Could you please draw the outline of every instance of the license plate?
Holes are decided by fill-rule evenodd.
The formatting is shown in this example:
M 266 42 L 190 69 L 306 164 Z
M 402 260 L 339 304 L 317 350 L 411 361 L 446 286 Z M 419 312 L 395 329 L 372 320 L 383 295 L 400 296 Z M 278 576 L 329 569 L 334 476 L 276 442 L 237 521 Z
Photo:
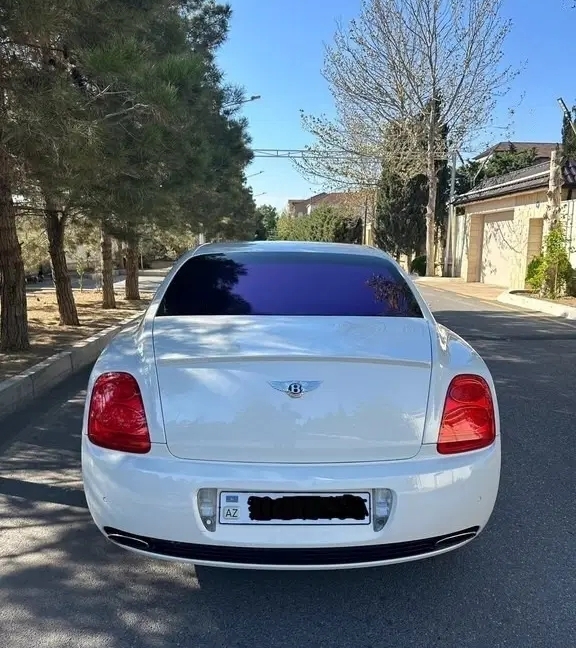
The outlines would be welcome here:
M 220 492 L 219 519 L 220 524 L 241 525 L 366 525 L 371 523 L 371 496 L 369 492 L 296 493 L 292 492 L 269 493 L 257 492 Z

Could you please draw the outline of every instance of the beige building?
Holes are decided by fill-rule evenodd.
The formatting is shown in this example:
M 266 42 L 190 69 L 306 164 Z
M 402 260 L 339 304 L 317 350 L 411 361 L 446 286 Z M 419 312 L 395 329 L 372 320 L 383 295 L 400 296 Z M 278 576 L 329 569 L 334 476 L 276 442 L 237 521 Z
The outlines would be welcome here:
M 460 276 L 468 282 L 481 282 L 511 289 L 524 289 L 527 266 L 534 257 L 540 254 L 546 230 L 547 193 L 549 180 L 549 161 L 495 178 L 489 179 L 470 191 L 457 197 L 455 203 L 462 213 L 456 218 L 455 237 L 455 276 Z M 563 166 L 562 203 L 572 265 L 576 265 L 576 202 L 573 198 L 573 193 L 576 189 L 576 162 L 569 162 Z
M 308 215 L 315 209 L 321 206 L 331 206 L 335 207 L 346 206 L 350 203 L 350 194 L 344 192 L 328 193 L 323 192 L 309 198 L 303 199 L 292 199 L 288 201 L 287 210 L 288 214 L 295 217 L 299 216 Z

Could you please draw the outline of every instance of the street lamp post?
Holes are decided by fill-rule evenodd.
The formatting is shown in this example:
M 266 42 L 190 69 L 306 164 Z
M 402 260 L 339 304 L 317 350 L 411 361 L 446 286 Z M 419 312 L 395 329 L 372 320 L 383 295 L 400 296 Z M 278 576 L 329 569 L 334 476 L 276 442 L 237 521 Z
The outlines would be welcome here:
M 229 103 L 222 106 L 225 109 L 242 105 L 246 103 L 248 103 L 261 99 L 261 95 L 252 95 L 252 96 L 246 99 Z

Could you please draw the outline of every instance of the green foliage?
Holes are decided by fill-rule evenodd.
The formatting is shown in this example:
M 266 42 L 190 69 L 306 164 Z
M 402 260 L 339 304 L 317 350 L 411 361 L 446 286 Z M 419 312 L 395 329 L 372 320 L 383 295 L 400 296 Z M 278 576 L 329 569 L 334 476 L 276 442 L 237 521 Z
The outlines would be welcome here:
M 87 78 L 98 80 L 99 87 L 112 88 L 94 104 L 98 120 L 105 124 L 101 172 L 94 185 L 88 210 L 96 217 L 105 214 L 108 229 L 121 238 L 142 236 L 151 223 L 162 224 L 163 228 L 178 227 L 179 221 L 196 230 L 210 231 L 211 237 L 230 236 L 230 218 L 244 219 L 240 230 L 249 229 L 254 216 L 243 178 L 243 170 L 251 158 L 245 121 L 234 117 L 238 101 L 243 98 L 240 90 L 221 85 L 221 75 L 215 63 L 214 50 L 225 40 L 230 14 L 229 8 L 207 0 L 194 0 L 175 4 L 167 0 L 157 0 L 148 21 L 134 39 L 107 42 L 87 60 Z M 126 97 L 130 99 L 127 110 Z
M 100 229 L 91 221 L 85 218 L 78 217 L 68 222 L 65 233 L 65 249 L 67 256 L 73 263 L 81 281 L 87 272 L 93 272 L 100 269 Z
M 344 208 L 329 206 L 320 206 L 307 215 L 297 216 L 283 215 L 278 219 L 277 230 L 277 238 L 281 240 L 330 242 L 353 243 L 360 243 L 362 239 L 362 219 L 356 217 Z
M 485 166 L 480 177 L 485 178 L 496 177 L 507 173 L 525 168 L 533 165 L 536 157 L 536 153 L 535 149 L 519 151 L 511 144 L 509 151 L 497 153 L 491 157 Z
M 270 205 L 262 205 L 256 209 L 257 231 L 256 229 L 255 240 L 272 240 L 276 238 L 277 234 L 278 214 L 276 208 Z
M 84 251 L 79 249 L 74 257 L 75 267 L 79 280 L 79 285 L 80 291 L 84 291 L 83 290 L 84 277 L 89 268 L 90 260 L 88 256 Z
M 187 251 L 197 246 L 197 234 L 184 224 L 180 224 L 166 229 L 156 224 L 152 223 L 141 236 L 140 241 L 140 251 L 143 257 L 145 266 L 156 260 L 163 260 L 174 261 Z
M 26 3 L 8 2 L 1 8 L 0 59 L 3 71 L 2 87 L 7 93 L 11 116 L 1 124 L 0 139 L 19 166 L 17 191 L 35 208 L 41 208 L 45 202 L 56 208 L 62 221 L 77 212 L 100 221 L 104 217 L 115 234 L 141 233 L 151 221 L 171 225 L 179 218 L 196 227 L 213 219 L 215 224 L 236 205 L 239 192 L 245 191 L 243 172 L 251 157 L 245 121 L 235 117 L 242 91 L 223 85 L 214 52 L 225 40 L 231 13 L 229 6 L 208 0 L 142 0 L 134 3 L 123 0 L 62 0 L 56 9 L 36 0 Z M 25 43 L 20 49 L 8 46 L 8 42 Z
M 571 120 L 565 115 L 563 119 L 562 132 L 562 155 L 564 160 L 571 159 L 576 159 L 576 136 L 571 125 Z M 576 121 L 576 105 L 572 109 L 572 122 Z
M 37 214 L 24 214 L 18 217 L 17 226 L 18 238 L 20 242 L 22 255 L 26 274 L 36 274 L 40 265 L 44 266 L 49 264 L 48 244 L 46 234 L 41 217 Z
M 376 245 L 396 257 L 402 254 L 411 254 L 413 250 L 419 250 L 425 245 L 426 229 L 425 215 L 428 196 L 426 176 L 421 175 L 406 181 L 397 175 L 384 169 L 381 177 L 377 199 L 375 225 L 374 232 Z
M 374 234 L 377 245 L 395 257 L 402 255 L 412 255 L 414 251 L 421 252 L 426 246 L 426 210 L 428 199 L 428 178 L 423 174 L 408 176 L 384 165 L 378 187 Z M 435 221 L 436 239 L 443 239 L 445 235 L 445 227 L 450 187 L 450 170 L 447 161 L 437 161 L 436 170 L 437 185 L 436 190 Z M 401 128 L 399 133 L 394 134 L 394 144 L 401 148 L 410 144 Z M 423 113 L 415 123 L 422 123 L 422 136 L 419 146 L 423 152 L 426 146 L 424 125 L 429 117 Z M 448 130 L 445 126 L 440 128 L 439 137 L 443 148 L 448 148 Z M 438 102 L 438 111 L 442 103 Z
M 91 220 L 97 230 L 135 245 L 153 224 L 168 232 L 206 232 L 209 239 L 253 238 L 256 227 L 254 197 L 246 186 L 244 172 L 252 156 L 246 121 L 237 115 L 244 91 L 226 84 L 216 61 L 217 48 L 226 40 L 231 13 L 229 5 L 215 0 L 61 0 L 51 4 L 41 0 L 5 0 L 0 7 L 0 188 L 0 229 L 15 232 L 11 197 L 24 196 L 26 212 L 44 216 L 56 286 L 61 322 L 76 325 L 78 321 L 63 254 L 65 250 L 82 275 L 102 253 L 98 248 L 94 255 L 84 244 L 68 246 L 67 228 L 74 222 Z M 25 296 L 20 286 L 21 251 L 14 241 L 7 242 L 0 260 L 11 286 L 2 293 L 2 320 L 25 329 Z M 23 229 L 20 234 L 28 264 L 36 262 L 41 248 Z M 10 337 L 2 327 L 0 345 L 14 347 Z M 102 270 L 110 286 L 111 267 L 108 256 Z M 25 330 L 17 336 L 22 349 L 27 344 Z M 18 268 L 16 273 L 6 273 L 6 266 Z M 6 301 L 12 290 L 17 299 Z M 4 316 L 12 307 L 14 316 Z
M 414 258 L 410 265 L 410 272 L 418 274 L 420 276 L 424 276 L 426 273 L 426 265 L 427 259 L 426 255 L 421 255 Z
M 257 225 L 256 209 L 251 190 L 237 186 L 235 193 L 230 194 L 231 200 L 223 216 L 213 220 L 210 226 L 206 231 L 209 238 L 220 241 L 253 240 Z
M 534 164 L 536 153 L 535 149 L 524 151 L 519 151 L 511 144 L 508 151 L 495 153 L 485 164 L 475 161 L 469 161 L 464 165 L 458 169 L 456 177 L 456 195 L 465 193 L 475 187 L 483 180 L 498 176 L 528 167 Z
M 66 229 L 64 246 L 67 257 L 72 261 L 77 270 L 82 267 L 84 274 L 95 269 L 99 264 L 100 236 L 99 231 L 92 222 L 85 219 L 77 218 L 70 222 Z M 17 230 L 27 274 L 36 274 L 40 265 L 49 266 L 50 260 L 48 249 L 48 241 L 43 219 L 41 213 L 24 213 L 18 215 Z
M 574 287 L 574 271 L 570 263 L 567 251 L 567 243 L 563 225 L 559 220 L 551 225 L 550 229 L 545 241 L 544 253 L 531 261 L 527 267 L 526 281 L 531 288 L 541 296 L 552 299 L 556 299 L 572 291 Z
M 526 275 L 526 283 L 535 291 L 540 292 L 544 284 L 546 264 L 545 263 L 544 256 L 541 254 L 532 259 L 528 265 Z

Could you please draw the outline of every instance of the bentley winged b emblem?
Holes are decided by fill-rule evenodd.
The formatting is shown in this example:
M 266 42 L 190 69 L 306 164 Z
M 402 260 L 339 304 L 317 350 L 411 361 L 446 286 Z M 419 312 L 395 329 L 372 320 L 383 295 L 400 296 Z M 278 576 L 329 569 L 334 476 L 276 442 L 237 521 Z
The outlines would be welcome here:
M 301 398 L 304 394 L 315 390 L 321 385 L 322 381 L 270 381 L 269 384 L 273 388 L 286 394 L 292 398 Z

